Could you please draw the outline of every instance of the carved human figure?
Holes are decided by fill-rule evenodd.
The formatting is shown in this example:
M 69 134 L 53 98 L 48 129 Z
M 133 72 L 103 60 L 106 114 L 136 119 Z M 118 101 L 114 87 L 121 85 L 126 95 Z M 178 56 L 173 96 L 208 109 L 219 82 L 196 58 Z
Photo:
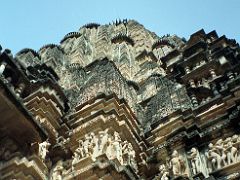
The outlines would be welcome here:
M 203 166 L 200 156 L 199 152 L 196 148 L 192 148 L 190 151 L 190 155 L 189 160 L 190 158 L 193 174 L 195 174 L 200 173 L 202 170 L 202 166 Z
M 129 158 L 130 163 L 134 161 L 135 159 L 135 152 L 131 143 L 128 143 L 128 147 L 127 145 Z
M 125 140 L 122 144 L 122 154 L 124 155 L 123 158 L 123 163 L 126 164 L 127 164 L 128 158 L 127 153 L 128 155 L 128 142 L 126 141 Z
M 146 155 L 144 154 L 140 154 L 140 156 L 141 162 L 139 163 L 146 165 L 147 166 L 148 165 L 146 159 Z M 141 149 L 142 151 L 142 148 Z
M 186 175 L 185 170 L 186 172 L 186 166 L 183 159 L 175 149 L 172 154 L 172 157 L 170 161 L 170 167 L 172 170 L 174 176 L 179 176 Z
M 113 148 L 113 144 L 112 146 L 113 140 L 111 135 L 109 135 L 107 139 L 107 143 L 106 147 L 107 145 L 106 150 L 106 154 L 109 159 L 112 159 L 112 156 L 113 152 L 112 154 Z
M 238 155 L 240 155 L 239 152 L 240 154 L 239 149 L 240 151 L 240 141 L 238 142 L 239 135 L 234 135 L 231 137 L 232 151 L 231 149 L 232 155 L 232 159 L 234 163 L 240 160 L 238 160 Z
M 72 159 L 73 157 L 72 164 L 72 170 L 74 170 L 74 165 L 78 163 L 79 162 L 81 158 L 85 157 L 88 155 L 85 153 L 84 142 L 81 140 L 79 140 L 79 148 L 78 146 L 76 150 L 75 150 Z
M 224 147 L 223 141 L 224 140 L 220 139 L 216 142 L 215 146 L 216 150 L 220 156 L 221 158 L 221 166 L 226 166 L 227 165 L 227 161 L 226 160 L 227 156 L 225 152 L 226 152 L 226 149 Z
M 169 180 L 169 171 L 167 170 L 165 165 L 163 164 L 159 166 L 159 169 L 160 173 L 159 174 L 160 180 Z
M 62 180 L 63 178 L 62 177 L 64 169 L 63 164 L 62 166 L 62 161 L 58 161 L 56 165 L 52 170 L 52 174 L 50 180 Z
M 79 146 L 76 150 L 76 151 L 79 155 L 81 159 L 82 158 L 86 156 L 86 153 L 84 151 L 83 140 L 79 140 L 78 143 L 79 141 Z
M 47 141 L 49 140 L 47 140 L 41 143 L 39 143 L 39 152 L 38 150 L 39 155 L 43 161 L 44 159 L 45 161 L 46 156 L 48 152 L 48 150 L 51 144 Z
M 238 148 L 238 146 L 235 146 L 239 144 L 235 144 L 238 142 L 238 134 L 237 136 L 236 134 L 232 136 L 231 139 L 235 147 Z
M 128 161 L 129 165 L 131 165 L 136 171 L 137 169 L 137 165 L 135 160 L 136 154 L 131 143 L 128 143 L 127 149 L 128 153 Z
M 113 141 L 112 145 L 113 143 L 113 149 L 114 153 L 113 157 L 114 155 L 113 159 L 114 158 L 116 157 L 119 161 L 120 162 L 122 163 L 123 159 L 122 158 L 122 150 L 121 139 L 119 133 L 115 131 L 113 137 Z
M 98 148 L 99 154 L 105 153 L 108 139 L 108 132 L 107 134 L 108 129 L 107 129 L 103 131 L 99 131 L 99 135 Z
M 94 132 L 91 132 L 89 136 L 90 137 L 89 140 L 90 143 L 89 144 L 88 149 L 91 155 L 92 153 L 93 155 L 94 149 L 98 144 L 98 139 L 95 134 Z
M 83 143 L 84 152 L 85 152 L 88 157 L 90 155 L 89 148 L 91 145 L 91 138 L 89 134 L 86 134 L 85 137 L 85 139 Z
M 4 71 L 7 64 L 4 62 L 0 65 L 0 75 L 2 75 Z
M 224 145 L 227 157 L 227 163 L 228 165 L 232 163 L 235 163 L 237 160 L 237 152 L 238 152 L 237 148 L 233 146 L 233 142 L 231 137 L 227 138 L 226 138 L 224 142 L 225 143 Z
M 205 78 L 202 78 L 202 82 L 204 87 L 210 89 L 210 86 L 208 82 Z
M 238 152 L 237 153 L 237 159 L 236 160 L 237 162 L 240 161 L 240 135 L 233 135 L 232 138 L 233 145 L 236 149 L 237 147 Z
M 72 164 L 72 168 L 74 165 L 74 164 L 78 163 L 80 158 L 79 159 L 79 154 L 75 151 L 73 156 L 72 159 L 73 157 Z
M 208 168 L 210 172 L 217 169 L 221 168 L 221 156 L 215 151 L 217 151 L 213 144 L 211 143 L 208 145 L 209 149 L 206 153 L 205 156 L 206 154 L 208 164 Z

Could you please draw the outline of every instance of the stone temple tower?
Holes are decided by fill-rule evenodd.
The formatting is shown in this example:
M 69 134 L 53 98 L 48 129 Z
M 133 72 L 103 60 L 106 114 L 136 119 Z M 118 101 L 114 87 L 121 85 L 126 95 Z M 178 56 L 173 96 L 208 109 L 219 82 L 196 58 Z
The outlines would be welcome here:
M 192 34 L 188 40 L 169 34 L 160 37 L 148 30 L 144 26 L 133 20 L 124 19 L 105 25 L 90 23 L 83 26 L 76 32 L 71 32 L 64 36 L 58 45 L 54 44 L 45 45 L 37 51 L 27 48 L 23 49 L 14 56 L 8 48 L 0 52 L 0 179 L 35 180 L 71 180 L 80 179 L 99 180 L 141 179 L 151 180 L 192 179 L 197 180 L 206 179 L 211 180 L 240 179 L 240 48 L 237 42 L 224 36 L 220 36 L 214 31 L 207 33 L 202 29 Z

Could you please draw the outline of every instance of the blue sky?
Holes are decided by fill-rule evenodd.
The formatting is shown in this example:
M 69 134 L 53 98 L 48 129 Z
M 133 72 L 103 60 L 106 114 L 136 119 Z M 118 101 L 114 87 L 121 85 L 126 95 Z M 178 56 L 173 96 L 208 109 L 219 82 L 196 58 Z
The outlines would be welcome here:
M 104 24 L 111 22 L 117 18 L 124 19 L 124 18 L 136 20 L 147 28 L 160 36 L 166 34 L 176 34 L 181 37 L 189 38 L 191 34 L 203 28 L 208 32 L 215 29 L 219 35 L 226 34 L 227 37 L 236 39 L 240 43 L 240 0 L 118 0 L 90 0 L 86 1 L 80 0 L 6 0 L 1 2 L 1 6 L 0 15 L 1 19 L 0 30 L 0 43 L 3 48 L 9 48 L 15 53 L 22 49 L 27 47 L 37 50 L 42 46 L 49 43 L 53 43 L 58 44 L 62 37 L 69 32 L 78 30 L 83 25 L 90 22 L 94 22 Z

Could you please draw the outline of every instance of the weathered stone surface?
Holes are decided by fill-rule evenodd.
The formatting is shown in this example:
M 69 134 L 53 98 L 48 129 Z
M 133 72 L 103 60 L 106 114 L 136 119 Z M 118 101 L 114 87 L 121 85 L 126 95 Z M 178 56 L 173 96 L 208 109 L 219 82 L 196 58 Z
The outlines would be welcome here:
M 167 35 L 160 37 L 146 29 L 135 20 L 116 20 L 108 25 L 100 25 L 96 23 L 88 23 L 75 32 L 71 32 L 64 36 L 59 45 L 53 44 L 44 45 L 38 52 L 28 48 L 22 50 L 14 57 L 8 49 L 0 53 L 0 179 L 50 179 L 55 180 L 70 179 L 158 179 L 162 180 L 177 179 L 240 179 L 240 136 L 239 132 L 240 88 L 240 48 L 237 42 L 224 36 L 219 37 L 215 31 L 208 33 L 201 30 L 191 35 L 189 41 L 174 35 Z

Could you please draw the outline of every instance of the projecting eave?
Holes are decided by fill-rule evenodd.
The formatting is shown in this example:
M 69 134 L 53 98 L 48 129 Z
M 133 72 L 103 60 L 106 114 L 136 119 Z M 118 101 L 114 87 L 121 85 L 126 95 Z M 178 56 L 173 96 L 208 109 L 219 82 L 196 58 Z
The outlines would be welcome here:
M 47 138 L 47 134 L 44 129 L 41 128 L 41 126 L 34 118 L 24 106 L 21 99 L 18 98 L 13 90 L 8 85 L 8 84 L 4 78 L 0 77 L 0 108 L 1 116 L 0 123 L 2 127 L 6 127 L 8 133 L 11 133 L 15 135 L 15 139 L 19 142 L 24 144 L 26 143 L 41 142 L 42 140 Z

